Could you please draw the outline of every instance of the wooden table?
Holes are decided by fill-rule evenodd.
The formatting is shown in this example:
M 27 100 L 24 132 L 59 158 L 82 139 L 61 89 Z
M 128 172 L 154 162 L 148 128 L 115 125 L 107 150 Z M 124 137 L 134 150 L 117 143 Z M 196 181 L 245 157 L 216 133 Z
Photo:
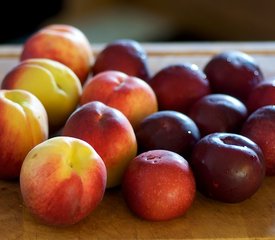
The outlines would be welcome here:
M 0 181 L 0 239 L 62 239 L 66 240 L 73 239 L 249 239 L 275 239 L 275 177 L 267 177 L 257 193 L 249 199 L 241 203 L 235 204 L 225 204 L 208 199 L 197 193 L 194 203 L 187 213 L 180 218 L 174 220 L 162 222 L 151 222 L 142 220 L 133 215 L 128 209 L 123 199 L 119 188 L 107 190 L 102 202 L 96 210 L 80 223 L 66 228 L 59 228 L 42 225 L 33 218 L 23 204 L 18 182 L 10 182 Z M 164 66 L 173 63 L 185 62 L 194 63 L 202 68 L 212 55 L 221 51 L 232 49 L 245 51 L 253 56 L 259 63 L 267 79 L 275 78 L 275 43 L 268 42 L 266 43 L 238 43 L 172 44 L 144 44 L 144 48 L 148 51 L 150 68 L 153 73 Z M 0 82 L 6 72 L 18 63 L 18 56 L 21 50 L 21 46 L 1 46 L 0 51 Z M 94 45 L 95 53 L 101 49 L 103 45 Z

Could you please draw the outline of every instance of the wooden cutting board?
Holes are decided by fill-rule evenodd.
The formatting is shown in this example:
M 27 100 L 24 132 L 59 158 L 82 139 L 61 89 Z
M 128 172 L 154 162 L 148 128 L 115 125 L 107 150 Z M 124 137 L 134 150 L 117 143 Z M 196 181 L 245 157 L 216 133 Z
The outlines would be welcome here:
M 103 200 L 96 210 L 80 223 L 70 227 L 59 228 L 42 225 L 33 218 L 23 204 L 18 182 L 10 182 L 0 181 L 0 239 L 62 239 L 66 240 L 73 239 L 250 239 L 275 239 L 275 177 L 266 177 L 264 183 L 255 195 L 242 203 L 234 204 L 225 204 L 208 199 L 198 193 L 192 206 L 184 216 L 170 221 L 158 222 L 151 222 L 142 220 L 133 215 L 128 209 L 123 199 L 119 188 L 107 190 Z M 213 54 L 226 50 L 242 50 L 252 55 L 259 63 L 267 79 L 275 78 L 275 43 L 271 42 L 263 43 L 212 43 L 196 44 L 192 43 L 178 44 L 143 44 L 149 55 L 149 63 L 152 74 L 166 65 L 174 63 L 187 62 L 197 64 L 201 69 Z M 0 46 L 0 81 L 9 70 L 18 63 L 18 58 L 22 46 Z M 94 45 L 95 54 L 101 49 L 102 45 Z

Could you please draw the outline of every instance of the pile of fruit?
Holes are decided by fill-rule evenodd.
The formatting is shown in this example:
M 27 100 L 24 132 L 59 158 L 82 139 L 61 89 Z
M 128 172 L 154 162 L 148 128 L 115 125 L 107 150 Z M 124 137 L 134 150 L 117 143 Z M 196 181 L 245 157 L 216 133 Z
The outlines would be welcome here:
M 228 203 L 237 203 L 250 198 L 260 187 L 266 175 L 275 175 L 275 82 L 266 81 L 259 67 L 252 57 L 242 52 L 236 51 L 223 52 L 212 57 L 202 70 L 195 65 L 185 63 L 166 66 L 154 74 L 150 74 L 146 53 L 140 44 L 133 40 L 118 40 L 106 45 L 99 54 L 95 57 L 86 36 L 78 29 L 68 25 L 51 25 L 41 29 L 30 37 L 24 44 L 19 63 L 5 75 L 1 85 L 0 96 L 0 152 L 0 179 L 4 180 L 19 179 L 24 204 L 35 217 L 46 224 L 55 225 L 70 225 L 79 222 L 93 211 L 101 201 L 107 188 L 119 187 L 130 210 L 143 219 L 155 221 L 172 219 L 183 215 L 192 205 L 197 191 L 212 199 Z

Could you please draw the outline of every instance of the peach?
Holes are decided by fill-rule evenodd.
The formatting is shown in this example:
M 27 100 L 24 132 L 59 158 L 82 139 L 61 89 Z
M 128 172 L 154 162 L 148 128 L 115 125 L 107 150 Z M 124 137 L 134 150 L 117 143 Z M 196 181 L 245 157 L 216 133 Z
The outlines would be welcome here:
M 34 147 L 28 154 L 24 160 L 20 174 L 20 187 L 24 203 L 28 210 L 38 219 L 44 223 L 51 225 L 71 225 L 80 221 L 91 213 L 98 205 L 101 201 L 104 195 L 106 183 L 106 168 L 101 158 L 91 146 L 84 141 L 78 139 L 67 137 L 54 137 Z
M 100 101 L 104 103 L 121 111 L 128 119 L 134 128 L 135 129 L 145 117 L 157 111 L 158 107 L 157 104 L 157 100 L 154 92 L 150 86 L 144 81 L 136 77 L 125 75 L 127 74 L 117 71 L 105 71 L 89 79 L 86 83 L 83 89 L 83 93 L 80 100 L 80 104 L 84 104 L 91 101 Z
M 119 111 L 100 102 L 93 101 L 78 108 L 68 119 L 62 131 L 62 135 L 74 137 L 84 140 L 94 147 L 94 148 L 102 158 L 107 168 L 107 187 L 113 187 L 119 185 L 123 174 L 130 160 L 136 156 L 137 150 L 137 144 L 134 131 L 128 119 Z
M 86 80 L 91 69 L 94 60 L 93 53 L 91 49 L 90 44 L 87 38 L 81 30 L 72 26 L 68 25 L 60 24 L 54 24 L 42 28 L 38 31 L 28 38 L 23 47 L 23 50 L 21 54 L 21 60 L 32 58 L 47 58 L 58 61 L 62 63 L 72 69 L 79 78 L 82 84 Z
M 28 152 L 35 146 L 48 138 L 48 122 L 46 110 L 39 100 L 32 94 L 23 90 L 0 90 L 0 134 L 0 179 L 13 179 L 18 178 L 23 161 Z
M 47 59 L 29 59 L 21 62 L 7 73 L 4 78 L 1 87 L 4 89 L 24 89 L 34 94 L 43 104 L 47 112 L 49 120 L 50 130 L 57 129 L 61 127 L 69 116 L 75 109 L 77 105 L 82 92 L 82 88 L 79 80 L 72 70 L 65 66 L 65 65 L 53 60 Z

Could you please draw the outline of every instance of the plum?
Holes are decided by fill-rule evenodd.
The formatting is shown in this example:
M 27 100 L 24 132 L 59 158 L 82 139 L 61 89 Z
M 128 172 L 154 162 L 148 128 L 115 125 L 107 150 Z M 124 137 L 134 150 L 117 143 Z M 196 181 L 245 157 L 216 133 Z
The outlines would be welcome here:
M 185 157 L 189 156 L 193 146 L 200 138 L 200 134 L 199 130 L 194 121 L 184 114 L 174 111 L 167 111 L 160 111 L 152 114 L 146 117 L 141 123 L 139 127 L 136 131 L 136 135 L 138 143 L 139 152 L 144 152 L 149 150 L 158 149 L 163 149 L 173 151 Z
M 247 98 L 251 90 L 259 83 L 264 79 L 261 69 L 252 56 L 240 51 L 228 51 L 215 55 L 209 60 L 204 68 L 204 71 L 210 83 L 211 88 L 214 93 L 222 93 L 234 96 L 244 102 Z
M 211 94 L 201 98 L 193 104 L 188 114 L 189 117 L 196 123 L 200 130 L 202 136 L 212 133 L 217 132 L 238 132 L 238 131 L 247 117 L 247 109 L 245 105 L 240 101 L 238 99 L 226 94 Z
M 209 83 L 204 73 L 200 70 L 198 66 L 194 64 L 182 63 L 184 64 L 175 64 L 167 66 L 163 68 L 154 75 L 149 81 L 150 86 L 151 86 L 156 94 L 159 106 L 159 110 L 172 110 L 181 112 L 186 113 L 189 109 L 189 108 L 195 101 L 204 96 L 210 94 L 210 90 Z
M 135 157 L 129 164 L 124 175 L 122 184 L 123 196 L 130 210 L 142 219 L 153 221 L 167 221 L 184 215 L 191 206 L 195 198 L 196 190 L 195 180 L 191 169 L 188 162 L 183 157 L 176 153 L 165 150 L 153 150 L 151 151 L 145 152 Z
M 137 77 L 143 80 L 147 81 L 149 77 L 149 70 L 147 60 L 147 55 L 145 51 L 139 42 L 129 39 L 118 39 L 106 45 L 105 47 L 99 54 L 96 58 L 92 71 L 94 75 L 107 70 L 114 70 L 123 72 L 128 75 Z
M 248 97 L 247 102 L 246 100 L 246 105 L 250 113 L 254 112 L 254 111 L 263 106 L 270 105 L 275 105 L 275 80 L 271 80 L 273 81 L 265 81 L 260 83 L 253 89 L 252 90 Z
M 266 164 L 266 175 L 275 175 L 275 130 L 275 105 L 268 105 L 259 108 L 251 114 L 245 122 L 241 130 L 241 134 L 249 138 L 253 141 L 258 144 L 261 149 L 263 153 Z
M 231 203 L 235 203 L 243 201 L 254 195 L 261 185 L 265 175 L 265 164 L 262 152 L 258 145 L 249 139 L 238 134 L 228 133 L 212 133 L 202 138 L 194 147 L 190 161 L 195 177 L 198 190 L 206 196 L 222 202 Z

